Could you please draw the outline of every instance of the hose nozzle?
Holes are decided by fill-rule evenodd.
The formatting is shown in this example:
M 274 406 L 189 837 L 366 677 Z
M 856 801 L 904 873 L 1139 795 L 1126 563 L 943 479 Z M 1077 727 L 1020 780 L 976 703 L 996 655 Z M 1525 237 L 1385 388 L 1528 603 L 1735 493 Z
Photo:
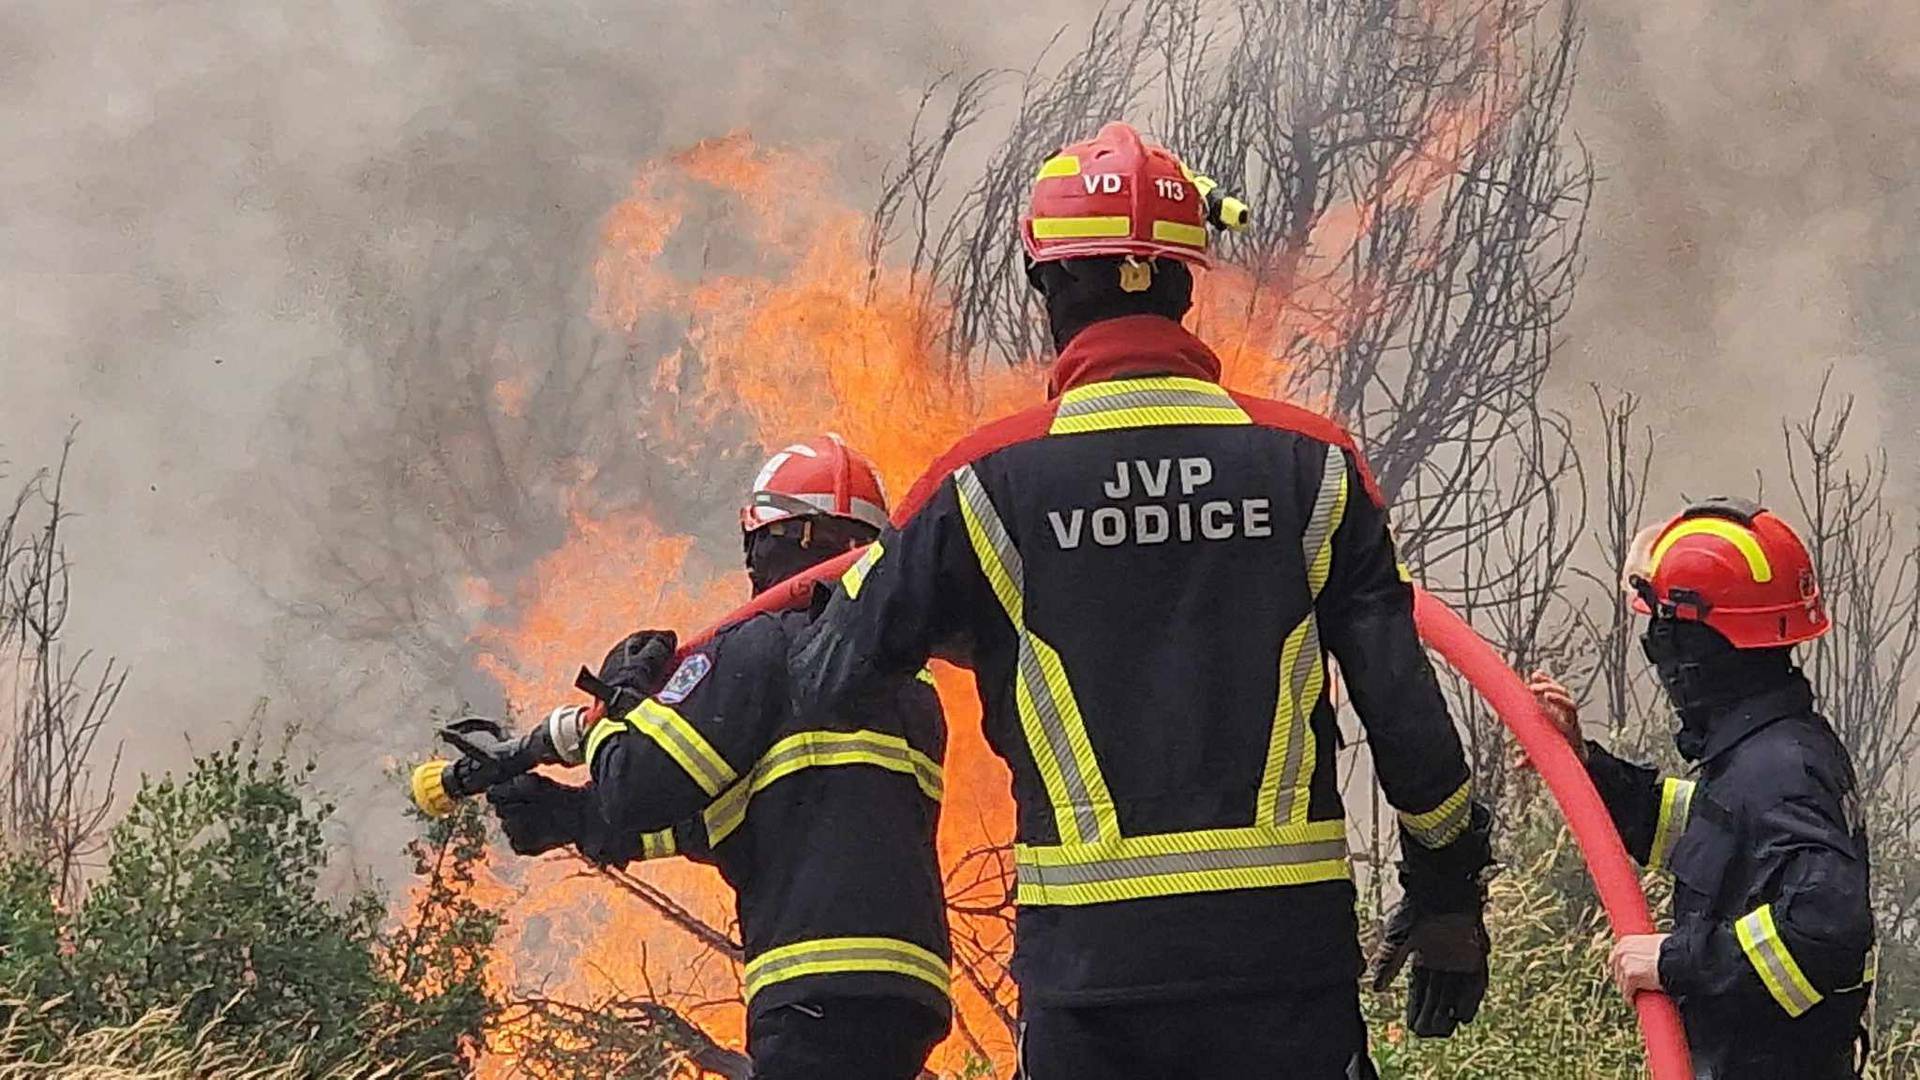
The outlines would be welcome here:
M 455 800 L 447 791 L 444 785 L 444 776 L 451 763 L 442 759 L 434 759 L 420 764 L 413 770 L 410 781 L 410 792 L 413 803 L 421 812 L 432 818 L 443 818 L 453 813 L 456 805 Z

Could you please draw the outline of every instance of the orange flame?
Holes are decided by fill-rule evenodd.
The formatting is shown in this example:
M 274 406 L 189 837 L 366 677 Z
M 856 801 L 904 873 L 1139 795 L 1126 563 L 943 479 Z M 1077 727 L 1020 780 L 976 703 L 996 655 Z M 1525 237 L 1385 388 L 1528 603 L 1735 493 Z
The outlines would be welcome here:
M 738 132 L 645 165 L 604 224 L 592 316 L 638 345 L 666 331 L 684 344 L 657 357 L 649 437 L 675 448 L 667 460 L 688 463 L 727 446 L 725 418 L 744 418 L 764 450 L 833 429 L 872 458 L 896 494 L 955 440 L 984 421 L 1040 400 L 1040 365 L 989 370 L 935 347 L 946 304 L 902 272 L 868 265 L 864 216 L 831 195 L 823 157 L 762 148 Z M 518 704 L 536 704 L 569 686 L 574 669 L 638 626 L 701 627 L 743 594 L 737 571 L 700 557 L 691 538 L 662 525 L 644 509 L 603 510 L 575 497 L 568 540 L 508 590 L 475 582 L 467 591 L 495 614 L 475 636 L 481 664 Z M 737 969 L 660 916 L 567 861 L 550 858 L 527 865 L 509 891 L 514 897 L 494 960 L 502 989 L 540 985 L 549 996 L 655 993 L 670 1003 L 700 1003 L 695 1017 L 710 1033 L 738 1044 L 743 1022 Z M 1316 221 L 1308 254 L 1294 265 L 1221 269 L 1201 279 L 1193 322 L 1222 355 L 1227 385 L 1263 393 L 1284 387 L 1293 342 L 1337 348 L 1372 301 L 1348 262 L 1382 208 L 1417 205 L 1451 177 L 1453 164 L 1496 118 L 1483 104 L 1435 114 L 1425 146 L 1370 205 L 1340 206 Z M 1006 968 L 1011 942 L 1005 845 L 1013 828 L 1006 770 L 980 737 L 978 701 L 964 672 L 936 669 L 952 731 L 940 847 L 955 902 L 957 1029 L 931 1067 L 958 1070 L 971 1056 L 1011 1065 L 1014 994 Z M 671 861 L 637 868 L 637 876 L 673 896 L 713 927 L 731 925 L 732 897 L 716 874 Z M 704 223 L 695 276 L 665 265 L 690 261 L 683 234 Z M 525 394 L 509 379 L 496 392 L 503 411 L 518 411 Z M 514 1063 L 497 1052 L 481 1062 L 481 1076 L 506 1076 Z M 723 263 L 747 269 L 719 275 L 704 265 L 718 247 Z

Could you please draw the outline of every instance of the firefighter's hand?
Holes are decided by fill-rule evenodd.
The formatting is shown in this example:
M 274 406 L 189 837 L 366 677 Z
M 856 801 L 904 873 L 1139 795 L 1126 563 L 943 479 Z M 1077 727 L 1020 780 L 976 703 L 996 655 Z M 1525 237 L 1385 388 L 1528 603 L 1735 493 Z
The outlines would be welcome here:
M 1421 1037 L 1444 1038 L 1475 1018 L 1488 984 L 1490 943 L 1479 912 L 1436 913 L 1423 911 L 1416 903 L 1403 900 L 1388 917 L 1381 947 L 1373 962 L 1372 986 L 1375 991 L 1385 990 L 1410 958 L 1413 968 L 1409 981 L 1407 1023 L 1410 1030 Z
M 1565 739 L 1580 761 L 1587 762 L 1589 752 L 1580 724 L 1577 703 L 1569 690 L 1545 670 L 1534 670 L 1529 677 L 1528 687 L 1559 734 Z M 1514 764 L 1520 769 L 1533 770 L 1533 764 L 1524 752 L 1516 747 Z
M 1659 973 L 1659 963 L 1662 947 L 1668 935 L 1664 934 L 1624 935 L 1613 947 L 1609 962 L 1609 968 L 1616 985 L 1630 1003 L 1640 991 L 1662 992 L 1664 988 Z
M 607 654 L 599 671 L 599 679 L 607 685 L 632 692 L 641 700 L 658 693 L 672 671 L 674 654 L 677 647 L 677 635 L 671 630 L 641 630 L 629 635 Z M 608 703 L 610 713 L 614 712 L 613 703 Z
M 521 855 L 534 855 L 575 843 L 580 839 L 589 796 L 585 790 L 558 783 L 537 773 L 525 773 L 487 789 L 487 799 L 499 819 L 512 851 Z

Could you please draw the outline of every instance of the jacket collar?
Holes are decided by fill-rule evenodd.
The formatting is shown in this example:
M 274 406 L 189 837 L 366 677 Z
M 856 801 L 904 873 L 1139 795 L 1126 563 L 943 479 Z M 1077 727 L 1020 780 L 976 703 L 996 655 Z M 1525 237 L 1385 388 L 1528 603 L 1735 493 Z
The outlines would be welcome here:
M 1782 719 L 1812 714 L 1814 703 L 1811 686 L 1797 674 L 1791 683 L 1764 691 L 1743 700 L 1712 721 L 1705 741 L 1700 760 L 1703 767 L 1753 734 Z
M 1158 315 L 1141 314 L 1124 316 L 1092 323 L 1075 335 L 1053 364 L 1048 387 L 1049 399 L 1086 384 L 1131 376 L 1154 375 L 1179 375 L 1219 383 L 1222 364 L 1210 348 L 1175 321 Z

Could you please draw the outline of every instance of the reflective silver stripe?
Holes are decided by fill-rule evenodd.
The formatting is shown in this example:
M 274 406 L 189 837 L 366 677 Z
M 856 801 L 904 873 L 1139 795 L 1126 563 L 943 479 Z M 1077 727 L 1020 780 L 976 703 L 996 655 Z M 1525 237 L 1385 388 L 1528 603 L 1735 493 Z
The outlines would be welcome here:
M 1773 997 L 1791 1017 L 1799 1017 L 1819 1003 L 1823 998 L 1806 977 L 1780 937 L 1768 903 L 1736 921 L 1736 936 L 1743 950 Z
M 650 698 L 629 714 L 628 719 L 641 732 L 657 741 L 708 795 L 718 795 L 737 775 L 720 754 L 677 711 Z
M 750 962 L 743 973 L 746 996 L 750 999 L 769 985 L 804 976 L 859 972 L 892 972 L 917 979 L 945 992 L 950 978 L 948 966 L 936 953 L 906 941 L 880 938 L 842 938 L 803 942 L 774 949 Z
M 1661 800 L 1654 837 L 1651 846 L 1647 866 L 1657 869 L 1667 867 L 1673 850 L 1684 833 L 1690 818 L 1690 807 L 1696 788 L 1696 782 L 1667 777 L 1662 784 Z
M 1191 390 L 1167 388 L 1148 388 L 1074 400 L 1063 403 L 1055 413 L 1055 417 L 1073 417 L 1132 408 L 1157 407 L 1185 407 L 1215 409 L 1236 413 L 1242 412 L 1237 404 L 1223 393 L 1209 393 Z
M 840 732 L 819 730 L 802 732 L 782 738 L 761 758 L 747 776 L 721 794 L 707 809 L 704 819 L 712 845 L 727 839 L 745 821 L 753 796 L 790 774 L 812 767 L 845 767 L 863 765 L 887 769 L 912 778 L 930 800 L 940 801 L 944 789 L 941 765 L 901 737 L 868 731 Z
M 1000 597 L 1016 627 L 1024 628 L 1024 566 L 1022 558 L 979 479 L 971 466 L 963 466 L 954 473 L 956 489 L 973 511 L 992 549 L 1006 573 L 1012 593 Z
M 1059 887 L 1186 874 L 1281 866 L 1344 859 L 1349 849 L 1344 839 L 1312 843 L 1230 848 L 1126 857 L 1063 865 L 1021 864 L 1021 878 L 1043 887 Z
M 1089 842 L 1101 838 L 1099 821 L 1094 811 L 1092 797 L 1071 746 L 1058 704 L 1044 675 L 1031 636 L 1023 630 L 1020 635 L 1018 660 L 1020 673 L 1037 710 L 1049 747 L 1056 759 L 1068 792 L 1080 837 Z
M 1056 693 L 1055 680 L 1049 677 L 1036 640 L 1024 623 L 1024 564 L 992 502 L 971 466 L 963 466 L 954 473 L 956 488 L 970 510 L 1004 572 L 1006 580 L 993 583 L 1018 636 L 1018 674 L 1035 714 L 1045 747 L 1035 747 L 1036 767 L 1044 774 L 1051 771 L 1058 773 L 1079 839 L 1088 843 L 1104 837 L 1095 789 L 1072 738 L 1066 716 L 1067 706 Z M 990 568 L 982 566 L 990 579 L 995 576 Z M 1092 767 L 1090 748 L 1087 764 Z M 1037 751 L 1046 750 L 1044 759 Z
M 1285 721 L 1291 728 L 1278 784 L 1272 824 L 1286 824 L 1303 812 L 1306 795 L 1301 780 L 1312 736 L 1311 729 L 1312 711 L 1321 687 L 1324 683 L 1324 660 L 1315 616 L 1310 612 L 1296 632 L 1301 639 L 1289 670 L 1282 672 L 1290 706 Z
M 1314 507 L 1302 540 L 1303 554 L 1308 571 L 1310 595 L 1316 602 L 1330 575 L 1332 534 L 1343 519 L 1347 480 L 1347 462 L 1345 453 L 1337 446 L 1329 444 L 1322 476 Z
M 1264 777 L 1261 806 L 1272 805 L 1271 825 L 1305 821 L 1308 781 L 1316 750 L 1311 724 L 1313 711 L 1325 688 L 1324 654 L 1315 612 L 1310 608 L 1301 625 L 1289 634 L 1282 652 L 1279 676 L 1281 699 L 1276 710 L 1269 754 Z M 1331 573 L 1332 538 L 1344 516 L 1347 489 L 1347 460 L 1341 448 L 1329 444 L 1314 507 L 1302 536 L 1302 554 L 1308 581 L 1310 603 L 1315 604 Z
M 1460 837 L 1471 824 L 1471 811 L 1472 783 L 1470 778 L 1433 809 L 1417 814 L 1399 813 L 1401 821 L 1416 842 L 1429 849 L 1444 847 Z

